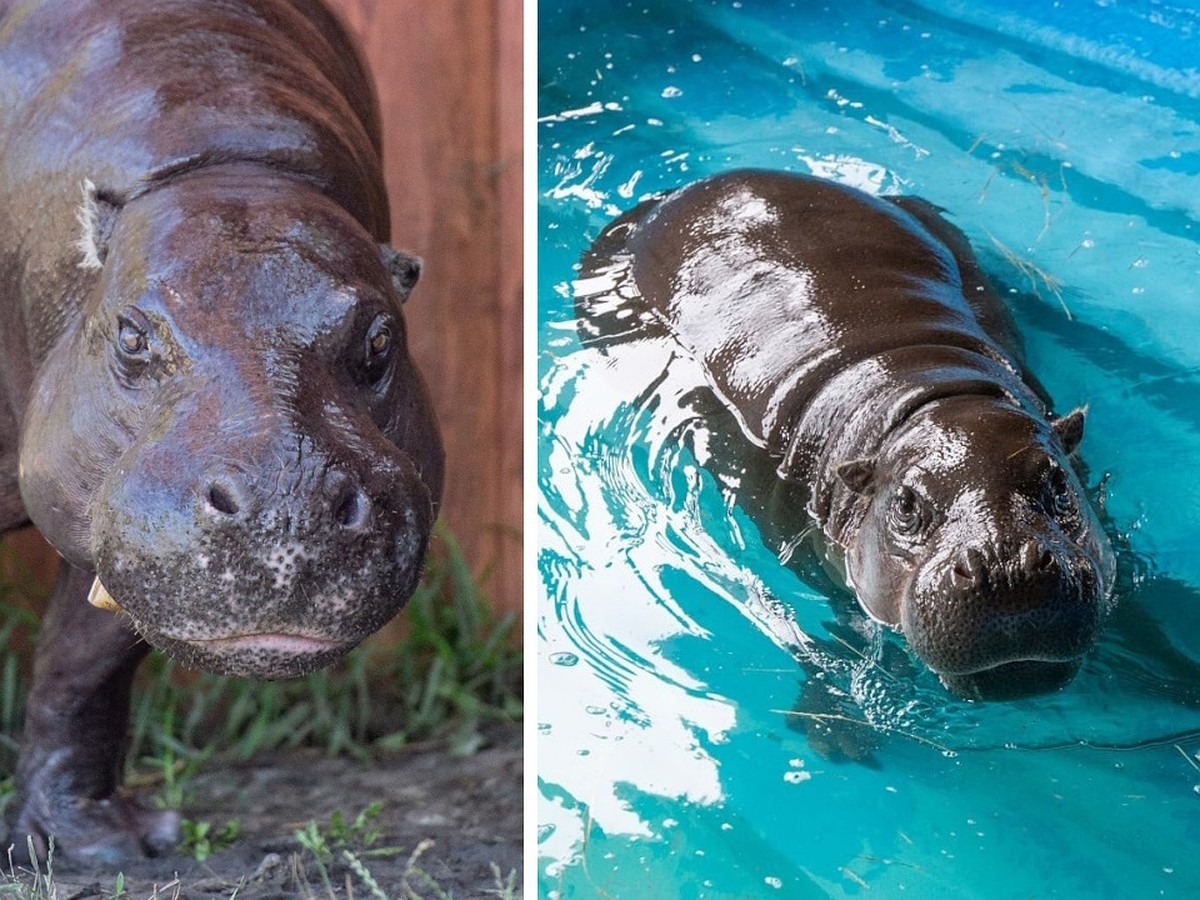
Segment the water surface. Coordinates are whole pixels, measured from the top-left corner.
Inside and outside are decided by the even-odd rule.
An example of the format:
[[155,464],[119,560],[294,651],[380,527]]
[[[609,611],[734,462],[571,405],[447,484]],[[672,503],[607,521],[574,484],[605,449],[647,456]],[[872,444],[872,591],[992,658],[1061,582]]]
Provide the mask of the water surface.
[[[1200,14],[1163,3],[872,2],[835,4],[641,1],[627,4],[539,3],[539,770],[539,889],[543,896],[594,897],[968,897],[1195,896],[1200,887],[1200,553],[1200,74],[1195,63]],[[1107,512],[1130,549],[1119,612],[1079,677],[1062,693],[1016,703],[983,705],[955,701],[889,636],[839,625],[831,601],[782,564],[735,499],[736,477],[698,416],[687,365],[658,345],[628,344],[606,355],[579,346],[572,306],[577,258],[608,221],[646,196],[737,165],[815,173],[880,193],[916,193],[946,209],[1011,299],[1030,361],[1061,410],[1089,404],[1084,451],[1095,485],[1105,476]],[[872,735],[868,764],[830,761],[795,712],[805,681],[830,683]]]

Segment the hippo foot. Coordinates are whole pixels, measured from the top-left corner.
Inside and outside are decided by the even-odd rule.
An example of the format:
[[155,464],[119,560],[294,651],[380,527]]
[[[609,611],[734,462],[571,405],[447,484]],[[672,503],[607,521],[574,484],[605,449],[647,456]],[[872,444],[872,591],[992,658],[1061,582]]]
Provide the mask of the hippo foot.
[[854,762],[873,768],[880,767],[873,753],[879,747],[879,734],[862,716],[862,712],[851,698],[815,677],[809,677],[804,683],[798,700],[789,718],[790,727],[803,732],[811,748],[822,757],[832,762]]
[[13,858],[29,862],[30,848],[39,860],[46,860],[52,836],[55,859],[65,858],[78,862],[113,865],[136,858],[168,854],[177,847],[182,838],[181,817],[176,810],[147,811],[140,808],[131,800],[120,796],[100,799],[78,798],[56,798],[52,804],[27,800],[9,834],[8,843],[14,845]]

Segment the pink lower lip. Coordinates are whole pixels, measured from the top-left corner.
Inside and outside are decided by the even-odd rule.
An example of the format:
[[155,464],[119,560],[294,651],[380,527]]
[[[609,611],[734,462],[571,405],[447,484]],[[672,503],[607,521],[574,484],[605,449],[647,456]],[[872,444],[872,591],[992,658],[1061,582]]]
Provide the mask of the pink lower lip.
[[261,633],[203,640],[194,640],[189,643],[220,650],[240,651],[253,650],[266,650],[291,655],[309,655],[347,647],[347,642],[276,633]]

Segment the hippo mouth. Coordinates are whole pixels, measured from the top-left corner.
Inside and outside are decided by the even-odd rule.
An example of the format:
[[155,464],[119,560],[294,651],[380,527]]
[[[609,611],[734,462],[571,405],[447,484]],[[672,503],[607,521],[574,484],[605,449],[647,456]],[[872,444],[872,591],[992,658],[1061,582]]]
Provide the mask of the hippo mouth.
[[963,699],[978,701],[1008,701],[1054,692],[1066,686],[1080,670],[1085,656],[1095,644],[1109,605],[1101,567],[1076,547],[1049,547],[1039,544],[1006,554],[996,553],[990,562],[980,554],[978,563],[964,557],[947,562],[936,560],[927,567],[928,579],[903,603],[901,629],[914,653],[937,675],[948,691]]
[[1074,678],[1082,664],[1082,657],[1065,660],[1049,660],[1027,659],[1010,661],[969,673],[938,673],[940,679],[948,691],[963,699],[982,701],[1008,701],[1056,691],[1064,687]]
[[304,635],[273,632],[264,632],[207,639],[182,640],[158,634],[142,635],[161,651],[188,666],[227,675],[272,680],[300,677],[325,667],[341,658],[356,645],[356,641],[341,641]]
[[[264,631],[232,634],[210,638],[174,638],[149,629],[131,615],[135,628],[149,643],[186,665],[223,674],[269,680],[298,677],[320,669],[341,658],[359,642],[353,640],[342,640],[300,632]],[[93,606],[115,612],[126,612],[96,577],[87,598]]]
[[346,650],[354,643],[299,634],[268,632],[260,633],[233,635],[225,637],[191,640],[185,642],[216,653],[227,652],[242,653],[269,652],[300,656],[318,653],[325,653],[331,650]]

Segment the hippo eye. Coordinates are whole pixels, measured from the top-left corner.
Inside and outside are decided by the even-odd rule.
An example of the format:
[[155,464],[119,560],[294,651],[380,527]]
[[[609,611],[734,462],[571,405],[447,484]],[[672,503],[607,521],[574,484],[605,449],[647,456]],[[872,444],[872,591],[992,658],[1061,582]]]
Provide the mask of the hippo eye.
[[149,347],[149,330],[147,324],[136,319],[131,315],[123,315],[118,318],[117,346],[121,354],[125,357],[135,359],[145,355]]
[[910,537],[916,535],[923,529],[925,522],[923,505],[920,499],[912,489],[902,486],[894,493],[888,512],[888,522],[893,532],[901,536]]
[[369,338],[369,352],[374,356],[378,357],[386,355],[390,349],[392,340],[390,328],[385,325],[381,325],[377,331]]
[[365,337],[364,349],[366,373],[369,381],[378,383],[387,373],[387,365],[392,356],[395,343],[392,323],[389,317],[381,314],[375,317],[368,328]]
[[1062,517],[1072,514],[1075,510],[1075,498],[1065,471],[1055,465],[1048,474],[1045,486],[1045,505],[1047,512],[1056,517]]

